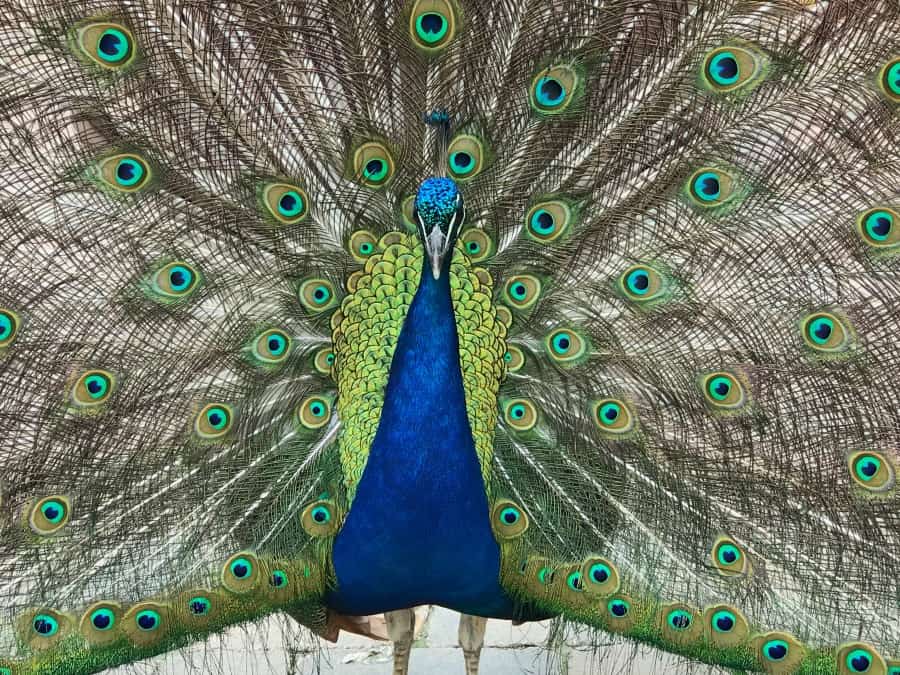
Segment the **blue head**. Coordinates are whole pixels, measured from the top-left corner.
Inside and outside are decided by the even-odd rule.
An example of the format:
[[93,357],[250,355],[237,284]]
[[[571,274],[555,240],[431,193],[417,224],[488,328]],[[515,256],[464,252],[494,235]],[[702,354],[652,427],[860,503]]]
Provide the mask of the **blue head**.
[[425,180],[420,184],[414,203],[414,218],[431,264],[434,280],[440,277],[447,253],[451,251],[459,234],[465,215],[462,196],[453,180],[442,177],[432,177]]

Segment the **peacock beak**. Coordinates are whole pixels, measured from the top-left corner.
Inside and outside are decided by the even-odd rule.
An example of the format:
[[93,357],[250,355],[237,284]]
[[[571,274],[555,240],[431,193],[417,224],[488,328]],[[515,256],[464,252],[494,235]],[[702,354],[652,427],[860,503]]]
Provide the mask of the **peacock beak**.
[[449,248],[450,241],[448,236],[442,231],[440,227],[434,227],[425,239],[425,248],[431,264],[433,279],[438,280],[441,274],[444,259]]

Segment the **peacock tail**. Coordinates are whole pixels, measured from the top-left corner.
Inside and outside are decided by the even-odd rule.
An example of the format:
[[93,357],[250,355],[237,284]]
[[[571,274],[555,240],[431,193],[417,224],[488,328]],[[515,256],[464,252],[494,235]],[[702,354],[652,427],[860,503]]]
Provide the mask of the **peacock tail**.
[[525,620],[555,616],[734,671],[847,675],[900,674],[900,393],[900,277],[900,9],[895,0],[410,0],[245,0],[5,0],[0,14],[0,675],[88,674],[200,641],[230,626],[282,611],[322,634],[330,612],[369,614],[432,602],[477,615]]

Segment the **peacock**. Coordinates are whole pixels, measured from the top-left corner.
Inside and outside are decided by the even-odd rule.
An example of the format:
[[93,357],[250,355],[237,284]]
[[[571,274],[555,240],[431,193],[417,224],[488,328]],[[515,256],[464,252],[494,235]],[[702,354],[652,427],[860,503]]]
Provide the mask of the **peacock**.
[[786,675],[900,675],[900,267],[900,5],[890,0],[3,0],[0,20],[0,675],[92,674],[206,640],[228,628],[275,614],[328,638],[384,613],[399,673],[408,671],[414,607],[431,604],[459,611],[467,672],[476,674],[485,620],[555,620],[588,628],[601,652],[609,635],[682,655],[689,666]]

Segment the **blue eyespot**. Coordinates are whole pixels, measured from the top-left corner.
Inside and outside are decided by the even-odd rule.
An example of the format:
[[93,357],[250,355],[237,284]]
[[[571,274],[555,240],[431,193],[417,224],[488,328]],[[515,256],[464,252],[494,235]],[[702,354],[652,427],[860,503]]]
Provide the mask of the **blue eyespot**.
[[740,78],[740,69],[738,61],[734,53],[730,51],[724,51],[717,54],[709,61],[708,70],[709,77],[716,83],[723,86],[729,86],[735,84]]
[[692,620],[691,614],[683,610],[673,610],[667,617],[667,623],[673,630],[680,631],[686,630],[691,626]]
[[105,631],[112,629],[115,622],[115,615],[111,610],[104,608],[100,608],[91,613],[90,619],[90,623],[96,630]]
[[727,610],[720,610],[714,614],[711,620],[711,623],[714,630],[720,633],[728,633],[733,630],[737,622],[735,614]]
[[853,673],[866,673],[872,664],[872,655],[865,650],[861,649],[854,649],[847,654],[846,659],[846,664],[849,671]]
[[246,558],[240,557],[232,561],[229,569],[234,577],[238,579],[245,579],[251,576],[253,569],[253,564]]
[[126,187],[132,187],[140,183],[144,176],[145,170],[141,163],[134,159],[130,158],[121,158],[116,167],[116,180],[119,185]]
[[616,618],[624,618],[630,612],[630,604],[626,601],[622,599],[613,599],[608,603],[607,608],[611,615]]
[[160,614],[153,610],[142,610],[136,614],[135,619],[137,626],[141,631],[148,632],[155,630],[161,625],[161,619]]
[[285,572],[281,570],[274,570],[269,579],[269,585],[274,588],[285,588],[288,584],[288,578]]
[[66,510],[65,506],[62,502],[55,500],[46,500],[41,506],[41,512],[44,518],[50,523],[54,525],[60,523],[66,517]]
[[628,290],[636,295],[642,296],[648,293],[650,286],[650,277],[648,272],[644,269],[638,268],[629,273],[626,279]]
[[331,511],[325,506],[320,505],[314,508],[311,513],[313,521],[319,524],[327,524],[331,519]]
[[11,342],[17,329],[17,321],[15,315],[9,311],[0,309],[0,347]]
[[579,571],[573,571],[568,575],[567,580],[567,587],[571,590],[578,592],[580,592],[584,590],[581,574]]
[[762,651],[765,656],[768,660],[776,662],[784,660],[787,656],[789,652],[789,647],[788,643],[782,640],[771,640],[764,644]]
[[566,90],[563,84],[557,79],[553,77],[541,77],[537,83],[535,95],[538,104],[543,107],[552,108],[559,106],[565,100],[566,94]]
[[501,510],[500,519],[504,525],[514,525],[520,520],[520,514],[517,508],[510,507]]
[[278,213],[286,218],[294,218],[304,212],[304,202],[303,198],[297,190],[290,190],[282,194],[278,202]]
[[719,176],[714,172],[703,172],[694,179],[693,190],[695,196],[704,201],[713,201],[719,198],[721,191]]
[[211,602],[208,598],[201,596],[197,596],[190,599],[188,603],[188,608],[192,615],[197,616],[206,616],[211,610]]
[[108,63],[113,64],[117,64],[127,59],[131,53],[131,42],[129,38],[123,31],[113,28],[108,28],[102,32],[98,41],[96,50],[99,58]]
[[611,571],[609,567],[602,563],[596,563],[591,568],[589,574],[592,581],[599,584],[605,583],[611,577]]
[[59,630],[59,624],[56,618],[48,614],[39,614],[34,617],[32,625],[35,632],[42,637],[48,638],[54,636]]
[[452,170],[457,174],[461,175],[465,175],[471,172],[475,167],[475,161],[470,153],[463,151],[454,152],[450,157],[450,162]]

